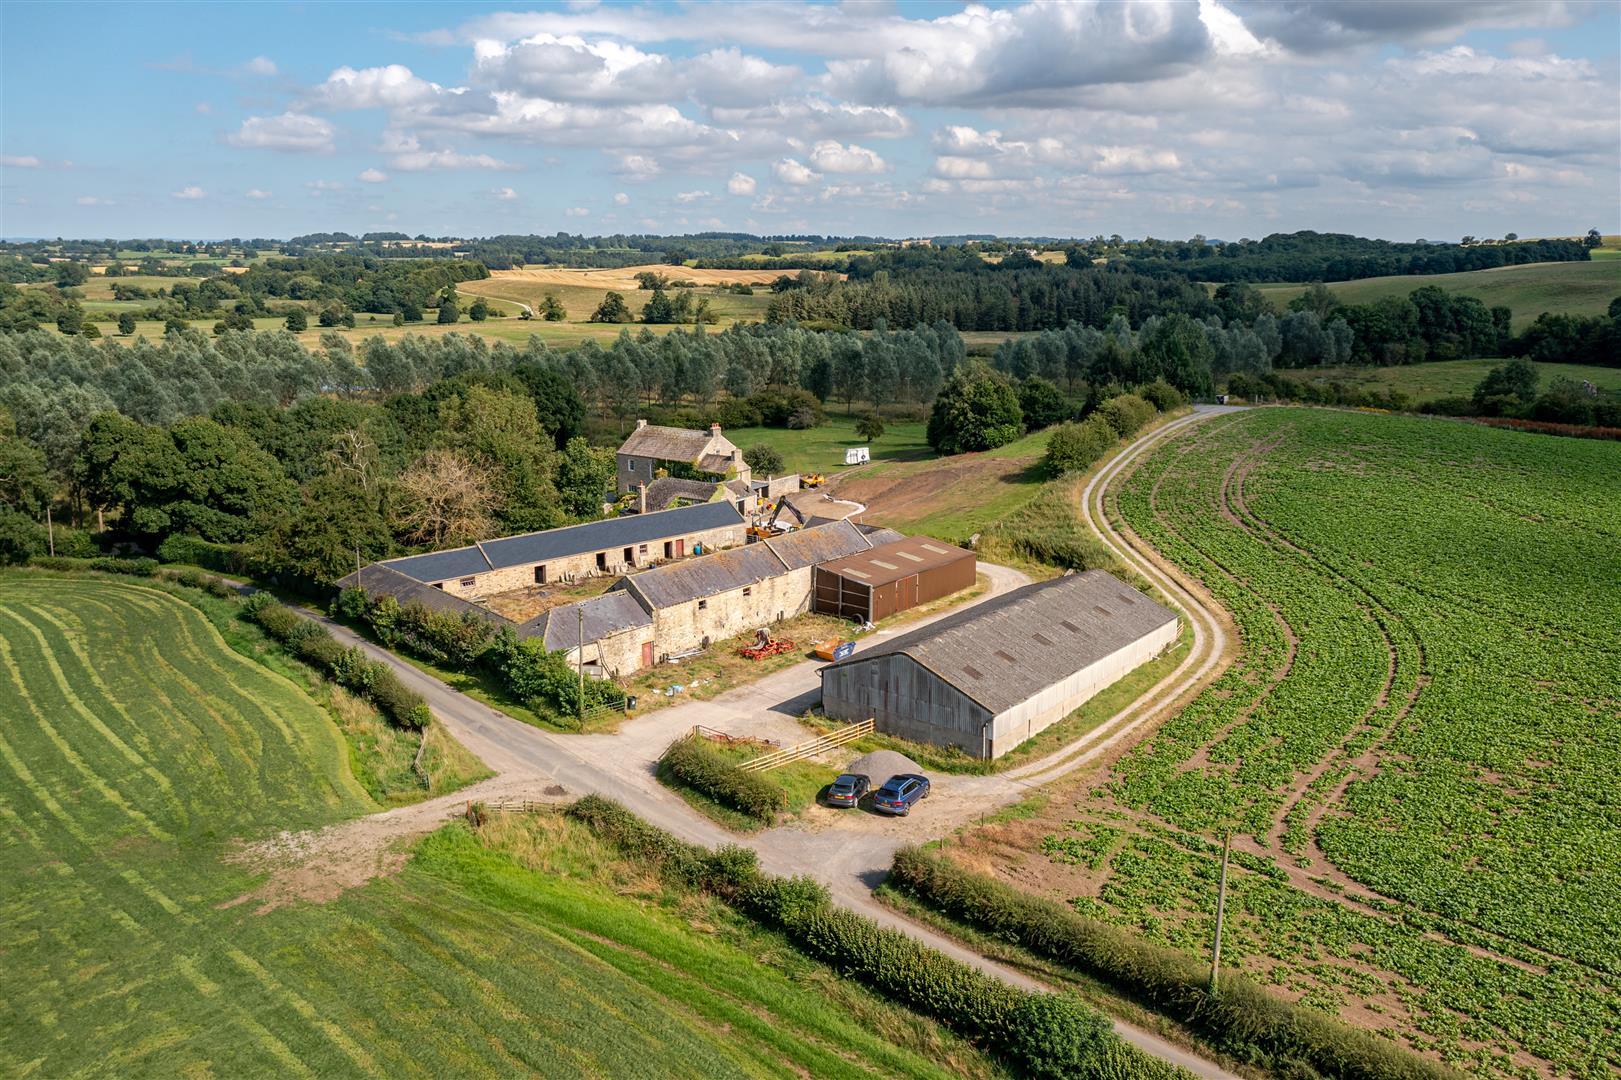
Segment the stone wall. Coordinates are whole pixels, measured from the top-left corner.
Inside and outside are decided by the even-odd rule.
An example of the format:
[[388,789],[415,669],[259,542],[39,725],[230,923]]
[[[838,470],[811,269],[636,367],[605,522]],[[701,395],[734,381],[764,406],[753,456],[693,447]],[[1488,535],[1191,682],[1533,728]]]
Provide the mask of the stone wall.
[[656,610],[653,616],[659,657],[683,654],[732,636],[808,611],[812,571],[807,567],[783,573],[750,586]]

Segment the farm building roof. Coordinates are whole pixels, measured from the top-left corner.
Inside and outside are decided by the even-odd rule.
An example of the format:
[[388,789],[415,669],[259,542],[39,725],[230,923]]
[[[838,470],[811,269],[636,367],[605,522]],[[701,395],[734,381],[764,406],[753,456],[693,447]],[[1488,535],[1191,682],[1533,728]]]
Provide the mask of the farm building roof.
[[751,585],[798,569],[868,548],[873,542],[851,523],[841,522],[764,541],[650,569],[623,579],[616,588],[637,593],[651,609],[661,609]]
[[773,521],[785,514],[796,519],[804,525],[842,520],[863,512],[866,508],[858,502],[837,499],[824,492],[815,490],[802,490],[783,494],[779,499],[773,515]]
[[484,541],[468,547],[384,561],[380,564],[421,582],[434,582],[597,551],[610,550],[661,539],[742,524],[743,520],[733,504],[723,501],[642,514],[622,516],[562,528]]
[[708,447],[714,435],[713,430],[699,430],[651,425],[642,425],[632,432],[618,450],[619,454],[651,458],[659,460],[696,462]]
[[595,597],[551,609],[521,625],[520,634],[543,638],[546,650],[553,651],[575,648],[581,640],[593,642],[631,628],[652,626],[651,616],[629,592],[611,591]]
[[668,509],[679,500],[688,503],[705,503],[714,499],[720,485],[713,481],[703,481],[672,477],[660,477],[646,485],[646,506],[648,513]]
[[1176,619],[1176,614],[1104,571],[1095,570],[1027,585],[889,640],[877,642],[851,658],[830,666],[843,667],[898,653],[906,655],[991,712],[1000,713]]
[[843,576],[856,583],[865,586],[881,585],[966,558],[974,558],[973,552],[927,537],[910,537],[818,565],[819,570]]
[[[471,613],[497,626],[513,626],[511,621],[489,610],[395,571],[386,564],[373,563],[337,581],[340,588],[361,587],[372,596],[391,596],[401,604],[414,602],[430,610],[460,615]],[[520,636],[530,636],[519,627]]]

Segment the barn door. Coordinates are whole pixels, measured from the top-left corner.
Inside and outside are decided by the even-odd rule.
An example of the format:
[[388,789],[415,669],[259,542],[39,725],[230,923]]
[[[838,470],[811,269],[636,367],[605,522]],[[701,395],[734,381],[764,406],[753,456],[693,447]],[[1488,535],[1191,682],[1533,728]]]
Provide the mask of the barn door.
[[654,660],[654,645],[653,641],[643,642],[641,648],[641,668],[647,668],[653,666]]

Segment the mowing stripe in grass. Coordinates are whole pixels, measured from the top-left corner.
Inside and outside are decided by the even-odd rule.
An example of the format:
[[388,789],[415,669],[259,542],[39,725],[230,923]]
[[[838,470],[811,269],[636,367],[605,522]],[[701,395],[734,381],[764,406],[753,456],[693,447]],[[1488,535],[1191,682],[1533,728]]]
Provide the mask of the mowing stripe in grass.
[[76,820],[68,814],[52,794],[48,786],[38,781],[1,732],[0,734],[0,756],[29,792],[46,810],[49,814],[60,822],[65,830],[85,848],[87,853],[95,853],[99,847]]
[[379,1075],[379,1070],[374,1059],[330,1020],[324,1017],[302,996],[282,983],[254,959],[237,948],[227,949],[227,954],[236,965],[254,978],[269,992],[287,1003],[307,1022],[318,1029],[368,1076]]
[[81,716],[129,762],[142,770],[166,791],[173,791],[168,779],[151,767],[141,755],[126,743],[86,706],[73,690],[44,635],[39,628],[25,619],[17,612],[0,605],[0,617],[8,618],[26,629],[38,643],[42,659],[70,708]]
[[118,876],[156,903],[166,912],[188,925],[194,925],[198,920],[187,912],[183,908],[146,879],[139,871],[133,868],[129,868],[120,872]]
[[[317,1074],[310,1070],[298,1056],[279,1038],[241,1009],[234,1009],[231,1019],[253,1036],[254,1040],[289,1072],[314,1080]],[[177,968],[200,993],[212,993],[203,987],[218,988],[189,965]]]

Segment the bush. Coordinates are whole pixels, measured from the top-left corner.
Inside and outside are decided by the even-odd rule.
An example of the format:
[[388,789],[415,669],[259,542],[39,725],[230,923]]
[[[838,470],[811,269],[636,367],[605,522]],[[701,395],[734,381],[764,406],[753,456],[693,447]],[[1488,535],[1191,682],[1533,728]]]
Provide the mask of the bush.
[[[58,526],[54,526],[54,554],[59,557],[90,558],[97,556],[99,552],[92,534],[85,530]],[[51,550],[48,542],[46,550]]]
[[768,823],[787,807],[787,795],[785,790],[765,777],[739,768],[733,761],[711,749],[702,738],[690,734],[674,742],[662,758],[662,764],[676,781],[746,815]]
[[1044,461],[1047,473],[1052,476],[1061,476],[1066,473],[1085,470],[1099,461],[1118,444],[1119,438],[1114,429],[1103,416],[1093,415],[1083,422],[1061,424],[1051,433]]
[[980,550],[987,559],[994,560],[1002,550],[1019,558],[1077,571],[1116,567],[1112,552],[1084,526],[1075,509],[1076,492],[1074,482],[1056,481],[1045,485],[1040,493],[1026,505],[987,528],[980,541]]
[[[747,399],[748,404],[758,413],[760,424],[770,427],[799,428],[818,426],[825,422],[825,413],[821,402],[809,390],[772,388],[758,392]],[[809,418],[800,417],[800,413],[809,413]],[[807,422],[795,423],[796,417]]]
[[1096,415],[1102,416],[1121,438],[1129,438],[1154,419],[1156,412],[1155,406],[1133,394],[1123,394],[1105,401],[1098,407]]
[[786,472],[785,462],[780,452],[774,447],[768,444],[757,444],[744,450],[743,458],[755,475],[764,478],[779,476]]
[[1063,420],[1070,414],[1070,407],[1056,386],[1047,379],[1032,375],[1021,381],[1018,388],[1018,398],[1027,432],[1046,428]]
[[1161,413],[1183,406],[1187,403],[1186,395],[1161,378],[1136,390],[1136,394],[1153,405]]
[[1017,1005],[1007,1026],[1007,1046],[1010,1053],[1024,1064],[1028,1076],[1056,1080],[1085,1075],[1089,1066],[1113,1040],[1111,1027],[1103,1017],[1068,994],[1050,993],[1026,995]]
[[249,594],[243,601],[242,612],[246,617],[257,621],[257,615],[266,608],[279,603],[273,595],[261,590]]
[[910,846],[896,853],[889,881],[896,887],[936,909],[1001,939],[1026,947],[1037,954],[1107,982],[1141,1002],[1201,1032],[1218,1047],[1238,1057],[1287,1073],[1308,1069],[1335,1080],[1440,1080],[1457,1076],[1452,1070],[1421,1058],[1373,1034],[1355,1029],[1313,1009],[1277,998],[1243,976],[1226,975],[1219,997],[1207,993],[1207,964],[1177,950],[1144,941],[1126,929],[1084,917],[1052,901],[1035,896]]
[[0,564],[23,564],[47,550],[46,529],[27,516],[4,506],[0,506]]
[[374,705],[399,727],[414,730],[420,730],[425,727],[430,716],[425,702],[420,695],[406,687],[392,668],[380,664],[372,668],[369,683],[369,697]]
[[934,402],[926,429],[927,442],[940,454],[947,455],[992,449],[1014,441],[1023,433],[1024,420],[1015,389],[1004,376],[977,362],[970,362],[957,368],[948,379]]
[[252,618],[273,638],[282,643],[288,642],[300,626],[304,625],[307,621],[291,609],[279,603],[270,603],[253,613]]
[[197,537],[177,534],[168,537],[158,546],[157,553],[159,560],[166,563],[187,563],[219,572],[241,572],[244,568],[244,559],[241,551],[235,546],[207,541]]

